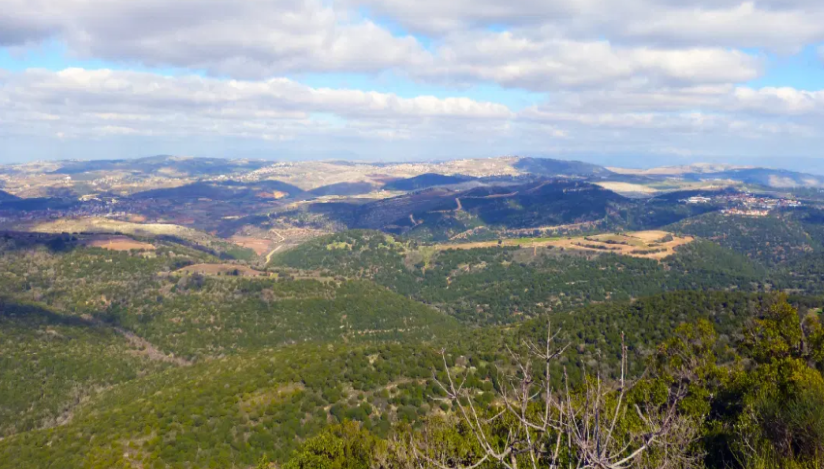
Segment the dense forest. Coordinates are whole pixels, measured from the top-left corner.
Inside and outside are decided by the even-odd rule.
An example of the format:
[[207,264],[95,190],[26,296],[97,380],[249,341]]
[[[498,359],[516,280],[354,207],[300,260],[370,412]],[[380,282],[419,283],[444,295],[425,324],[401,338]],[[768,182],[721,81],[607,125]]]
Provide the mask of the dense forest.
[[463,321],[475,324],[506,323],[549,312],[559,311],[594,302],[628,299],[666,291],[739,289],[749,291],[760,291],[768,280],[767,269],[743,256],[709,241],[698,241],[681,247],[676,255],[661,261],[624,256],[611,253],[593,254],[545,248],[523,249],[510,247],[477,249],[449,249],[435,250],[412,241],[405,243],[382,233],[366,231],[350,231],[316,239],[272,259],[272,264],[307,269],[321,269],[335,275],[370,279],[391,289],[437,308]]
[[[824,468],[824,332],[822,325],[824,258],[824,219],[812,208],[752,219],[666,209],[653,201],[633,219],[673,220],[669,232],[695,237],[664,258],[630,257],[616,252],[513,245],[471,248],[366,230],[341,231],[274,255],[267,265],[232,258],[172,238],[141,238],[155,249],[120,251],[91,247],[88,234],[34,235],[9,232],[0,237],[0,468],[267,468],[393,468],[534,467]],[[508,217],[503,197],[468,209],[483,217]],[[228,266],[209,274],[190,271],[195,264]]]

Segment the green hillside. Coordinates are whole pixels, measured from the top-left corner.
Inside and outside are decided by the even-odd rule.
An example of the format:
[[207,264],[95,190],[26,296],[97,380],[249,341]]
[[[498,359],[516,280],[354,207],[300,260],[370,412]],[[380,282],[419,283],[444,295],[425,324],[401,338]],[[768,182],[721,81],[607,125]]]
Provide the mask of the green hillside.
[[264,454],[283,462],[306,437],[314,435],[330,421],[357,420],[379,434],[387,434],[391,422],[416,420],[429,411],[434,403],[423,397],[428,391],[424,381],[436,364],[437,354],[422,349],[393,345],[362,348],[332,345],[316,347],[299,346],[277,351],[207,361],[190,367],[173,369],[119,386],[78,410],[68,424],[48,431],[32,431],[0,441],[0,468],[48,468],[57,460],[62,467],[252,467]]
[[[283,461],[331,423],[353,420],[369,433],[385,438],[391,431],[402,431],[405,422],[419,422],[435,412],[456,415],[456,405],[445,402],[430,373],[439,367],[440,357],[429,347],[394,344],[354,346],[338,342],[325,345],[301,345],[203,361],[192,366],[165,370],[115,387],[76,409],[69,423],[52,429],[26,432],[0,441],[0,467],[47,467],[58,459],[64,467],[252,467],[265,455],[272,461]],[[661,295],[630,302],[612,302],[553,316],[553,328],[562,331],[559,341],[571,344],[565,365],[574,382],[579,382],[584,373],[601,372],[603,377],[617,377],[622,333],[630,347],[630,375],[639,376],[659,344],[668,340],[679,326],[707,319],[720,336],[713,348],[724,363],[731,359],[727,347],[740,347],[745,325],[771,307],[776,298],[732,293],[706,293],[688,292]],[[476,393],[478,405],[487,406],[504,372],[512,366],[506,346],[518,349],[521,338],[540,339],[545,333],[545,317],[509,330],[492,328],[445,338],[449,366],[473,370],[464,386]]]
[[745,255],[756,261],[769,266],[796,260],[807,255],[821,246],[815,242],[806,231],[804,226],[789,216],[771,216],[762,218],[737,216],[728,216],[718,213],[712,213],[698,217],[686,219],[670,227],[675,232],[697,236],[711,241]]
[[32,429],[53,427],[71,419],[75,410],[110,386],[134,379],[144,374],[158,371],[168,367],[167,363],[152,360],[110,328],[94,324],[90,321],[59,314],[34,304],[21,304],[0,297],[0,404],[0,437]]
[[743,256],[709,242],[700,241],[680,247],[676,255],[661,261],[608,254],[568,253],[555,249],[492,248],[436,251],[410,243],[403,243],[382,233],[365,231],[350,231],[316,239],[272,259],[273,264],[303,269],[325,271],[331,274],[371,279],[400,293],[436,307],[464,321],[472,323],[505,323],[549,312],[567,309],[592,302],[626,299],[674,290],[757,289],[767,278],[766,270]]
[[[372,230],[340,231],[276,253],[262,271],[241,260],[225,262],[195,245],[168,237],[138,237],[152,246],[120,252],[91,246],[94,235],[6,233],[0,236],[0,468],[350,468],[431,468],[423,454],[443,458],[445,467],[500,467],[483,463],[477,428],[521,451],[534,436],[546,467],[550,458],[544,449],[572,439],[563,424],[526,435],[516,416],[593,416],[616,411],[614,425],[623,450],[610,443],[610,451],[642,451],[626,468],[670,467],[716,469],[762,467],[805,469],[821,467],[820,441],[824,441],[824,332],[822,316],[824,217],[813,210],[782,212],[763,218],[741,218],[623,200],[585,183],[524,184],[515,195],[500,187],[466,190],[459,213],[428,212],[409,221],[418,225],[403,237]],[[424,243],[414,230],[438,225],[431,238],[479,222],[507,226],[600,218],[644,224],[676,219],[673,229],[697,239],[679,239],[652,232],[649,245],[679,241],[671,256],[630,257],[610,250],[619,243],[635,249],[623,233],[605,233],[598,250],[573,250],[571,237],[546,238],[543,245],[520,244],[518,240],[463,245]],[[446,191],[386,203],[388,210],[358,209],[358,218],[375,222],[390,219],[418,201],[435,207],[455,197]],[[563,353],[546,363],[521,364],[519,357],[542,352],[549,324]],[[570,445],[554,459],[575,466],[590,457]],[[539,387],[546,383],[561,400],[547,411]],[[497,414],[516,403],[511,389],[530,397],[515,414]],[[520,468],[530,465],[525,451],[512,455]],[[464,414],[469,404],[479,416],[466,423]]]

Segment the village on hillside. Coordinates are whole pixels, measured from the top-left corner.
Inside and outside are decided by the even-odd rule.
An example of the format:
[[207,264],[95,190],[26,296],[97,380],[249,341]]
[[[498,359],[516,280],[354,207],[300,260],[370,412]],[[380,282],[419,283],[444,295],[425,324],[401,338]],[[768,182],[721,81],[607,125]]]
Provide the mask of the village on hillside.
[[723,194],[708,196],[693,196],[679,201],[688,205],[708,204],[713,204],[726,206],[720,212],[726,215],[761,217],[767,216],[771,211],[781,208],[797,208],[802,206],[801,202],[797,200],[788,198],[779,198],[760,195],[756,195],[749,193],[735,193],[731,194]]

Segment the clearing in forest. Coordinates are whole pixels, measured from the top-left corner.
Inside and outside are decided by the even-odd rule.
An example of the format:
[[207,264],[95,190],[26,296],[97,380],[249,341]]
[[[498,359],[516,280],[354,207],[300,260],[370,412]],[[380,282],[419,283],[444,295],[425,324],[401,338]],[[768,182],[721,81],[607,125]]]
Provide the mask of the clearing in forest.
[[269,273],[255,270],[247,266],[234,264],[196,264],[184,267],[176,271],[179,273],[196,273],[204,275],[214,275],[235,276],[252,277],[269,276]]
[[[676,247],[693,242],[693,237],[680,237],[664,231],[653,230],[649,231],[618,233],[612,233],[574,237],[530,238],[505,239],[500,242],[502,246],[518,247],[525,248],[550,247],[593,252],[608,252],[635,257],[654,259],[661,259],[673,254]],[[453,249],[466,249],[496,247],[499,241],[487,241],[470,243],[452,244],[442,244],[437,246],[440,250]]]
[[96,247],[114,251],[122,251],[139,250],[144,251],[156,249],[154,245],[147,243],[135,240],[126,236],[115,235],[109,236],[103,235],[101,236],[96,236],[83,241],[83,245],[90,247]]
[[229,241],[244,248],[252,249],[258,255],[264,255],[272,250],[273,240],[248,236],[235,235],[228,239]]

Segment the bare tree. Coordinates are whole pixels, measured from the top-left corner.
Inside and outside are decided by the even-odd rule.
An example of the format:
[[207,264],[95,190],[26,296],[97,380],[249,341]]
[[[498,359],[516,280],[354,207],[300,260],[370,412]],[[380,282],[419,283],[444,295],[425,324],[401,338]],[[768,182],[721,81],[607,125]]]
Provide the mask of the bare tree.
[[[421,466],[441,469],[475,469],[485,464],[513,469],[525,466],[533,468],[624,469],[650,464],[673,469],[695,467],[697,460],[688,456],[687,449],[696,436],[695,426],[677,415],[677,406],[686,394],[686,387],[681,384],[669,389],[666,402],[654,404],[647,398],[643,404],[629,404],[627,394],[631,386],[627,378],[627,350],[622,333],[620,379],[608,384],[598,375],[586,379],[582,390],[575,392],[571,389],[569,376],[564,366],[561,389],[552,389],[552,365],[568,348],[570,344],[555,346],[560,330],[553,333],[548,323],[546,342],[542,344],[526,341],[527,354],[518,354],[508,350],[515,364],[515,373],[500,380],[502,404],[498,413],[490,417],[474,403],[472,391],[465,387],[468,372],[461,378],[454,376],[447,363],[446,352],[441,350],[445,379],[433,378],[457,408],[457,415],[469,429],[482,454],[469,465],[459,465],[429,450],[425,441],[413,441],[411,447]],[[634,431],[624,425],[630,418],[634,423]],[[655,453],[655,462],[651,464],[650,453]]]

